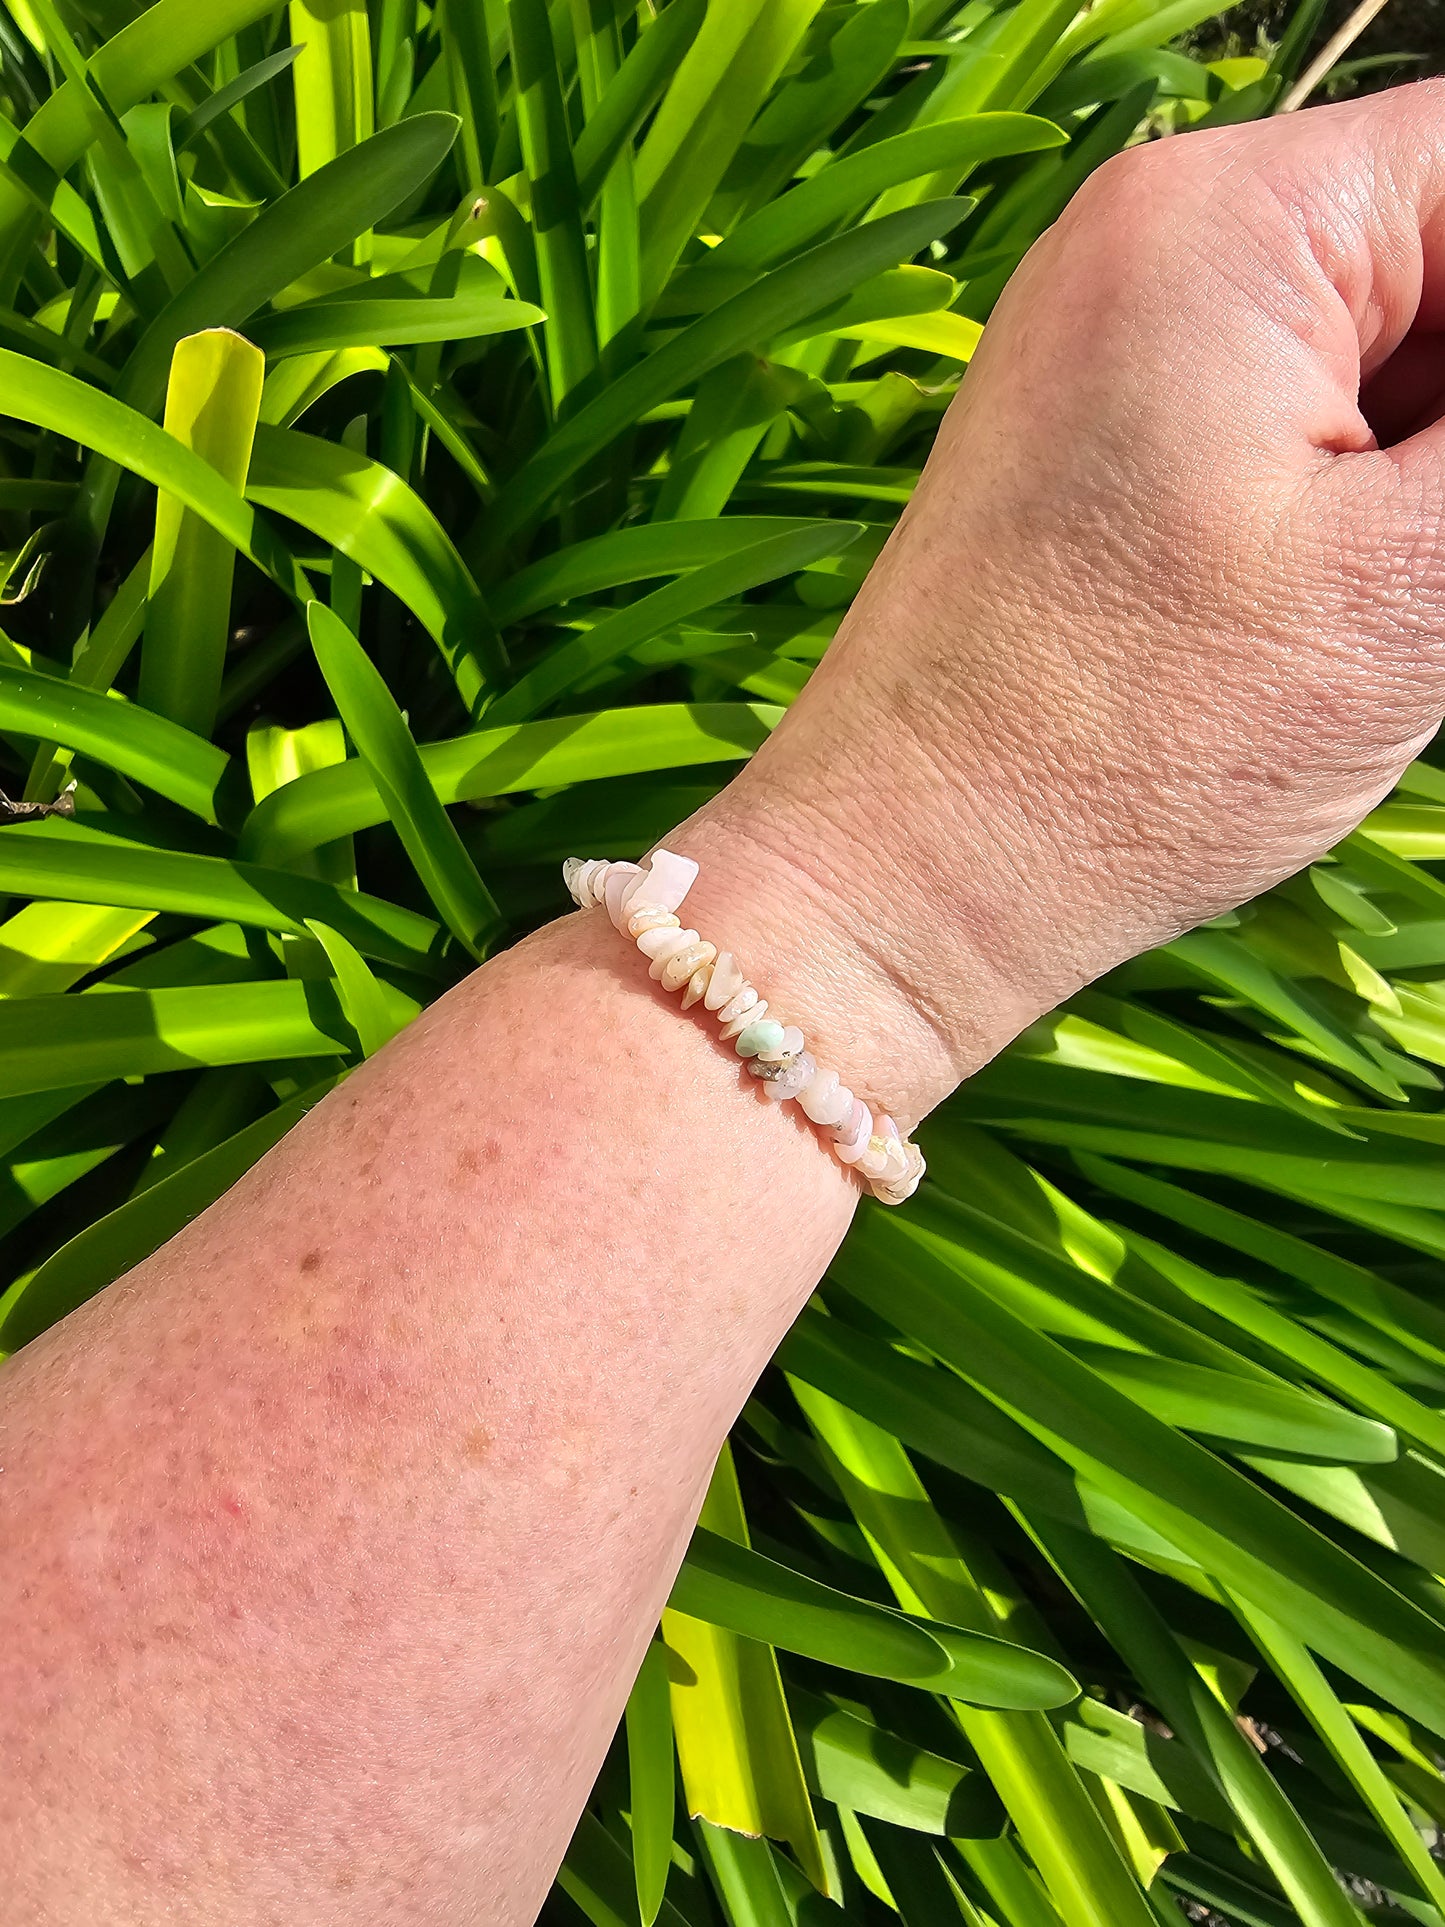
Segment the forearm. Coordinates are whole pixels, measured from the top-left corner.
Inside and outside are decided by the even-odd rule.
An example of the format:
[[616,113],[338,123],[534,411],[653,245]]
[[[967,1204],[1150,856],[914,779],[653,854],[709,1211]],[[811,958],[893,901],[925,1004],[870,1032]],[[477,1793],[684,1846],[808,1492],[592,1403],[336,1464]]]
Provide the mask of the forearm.
[[[477,973],[323,1102],[243,1182],[159,1254],[8,1367],[0,1435],[9,1541],[3,1576],[7,1863],[20,1874],[16,1921],[343,1921],[529,1921],[566,1842],[672,1578],[727,1426],[846,1229],[858,1191],[794,1108],[769,1105],[705,1026],[650,982],[642,959],[599,912],[564,919]],[[778,877],[760,855],[744,881],[698,884],[699,914],[775,930],[796,983],[811,961],[824,1028],[835,998],[871,995],[840,932],[789,961]],[[897,1021],[881,997],[851,1014],[873,1048]],[[729,839],[711,820],[692,831],[700,852]],[[725,876],[721,847],[703,876]]]

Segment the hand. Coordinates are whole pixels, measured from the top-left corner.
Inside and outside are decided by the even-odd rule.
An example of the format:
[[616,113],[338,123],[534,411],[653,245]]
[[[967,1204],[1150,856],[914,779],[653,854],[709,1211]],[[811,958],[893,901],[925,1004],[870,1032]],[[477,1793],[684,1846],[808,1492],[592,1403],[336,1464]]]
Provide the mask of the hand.
[[1035,1016],[1121,960],[1259,893],[1332,845],[1388,791],[1445,711],[1445,307],[1445,84],[1433,82],[1259,124],[1190,134],[1132,150],[1101,168],[1024,260],[997,309],[908,510],[805,694],[739,780],[673,841],[730,870],[714,919],[739,919],[813,1026],[862,1090],[916,1117]]

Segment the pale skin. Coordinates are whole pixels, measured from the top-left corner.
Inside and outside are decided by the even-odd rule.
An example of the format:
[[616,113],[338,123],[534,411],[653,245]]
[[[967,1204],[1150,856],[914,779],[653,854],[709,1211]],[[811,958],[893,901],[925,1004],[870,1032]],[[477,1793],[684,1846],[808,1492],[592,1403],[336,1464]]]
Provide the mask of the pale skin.
[[[525,1924],[535,1916],[617,1719],[731,1420],[846,1229],[859,1194],[796,1112],[768,1105],[704,1026],[651,985],[637,955],[598,913],[564,919],[481,970],[348,1081],[185,1233],[6,1367],[0,1421],[7,1551],[0,1573],[0,1828],[14,1924]],[[1328,847],[1385,793],[1445,710],[1445,427],[1435,425],[1445,324],[1445,88],[1429,83],[1363,103],[1164,142],[1105,166],[1031,253],[996,314],[917,497],[816,678],[771,742],[721,797],[667,841],[703,861],[688,920],[730,948],[853,1086],[911,1125],[1038,1014],[1119,960],[1258,892]]]

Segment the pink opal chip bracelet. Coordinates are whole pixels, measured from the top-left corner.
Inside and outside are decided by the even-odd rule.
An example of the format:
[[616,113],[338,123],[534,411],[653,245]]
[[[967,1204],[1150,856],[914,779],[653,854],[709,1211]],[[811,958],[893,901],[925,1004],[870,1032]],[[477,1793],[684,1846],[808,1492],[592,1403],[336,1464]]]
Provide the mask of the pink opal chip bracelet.
[[781,1023],[743,974],[734,957],[682,926],[678,911],[698,873],[697,863],[659,848],[646,864],[570,857],[563,865],[564,882],[580,909],[604,907],[615,927],[633,938],[650,963],[649,975],[670,992],[682,991],[683,1010],[700,1003],[719,1020],[721,1040],[731,1042],[773,1102],[795,1100],[828,1141],[837,1159],[856,1170],[876,1198],[889,1205],[902,1204],[916,1189],[925,1169],[923,1155],[886,1114],[875,1114],[841,1082],[837,1072],[818,1065],[798,1027]]

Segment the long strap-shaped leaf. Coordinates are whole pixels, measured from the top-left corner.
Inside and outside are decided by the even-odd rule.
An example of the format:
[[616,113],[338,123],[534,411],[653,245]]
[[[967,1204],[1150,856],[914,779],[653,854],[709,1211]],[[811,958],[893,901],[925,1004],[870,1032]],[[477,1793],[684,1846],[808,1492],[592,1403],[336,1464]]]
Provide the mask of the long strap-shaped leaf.
[[1241,1594],[1277,1613],[1283,1612],[1310,1647],[1435,1729],[1445,1734],[1445,1629],[1334,1543],[1209,1452],[1148,1414],[960,1275],[942,1241],[868,1213],[833,1267],[842,1284],[997,1400],[1063,1458]]
[[911,257],[957,224],[970,203],[951,199],[923,205],[864,225],[808,251],[770,273],[642,359],[557,430],[513,479],[485,516],[485,553],[498,556],[512,534],[534,520],[571,475],[647,411],[737,352],[758,347],[845,296],[862,281]]
[[[193,0],[161,0],[98,47],[90,65],[91,80],[116,115],[122,114],[205,53],[274,10],[275,0],[211,0],[200,6]],[[25,142],[60,179],[90,146],[96,126],[84,89],[68,80],[43,102],[22,131]],[[38,218],[28,196],[13,177],[0,176],[0,299],[10,301]]]
[[81,381],[7,350],[0,349],[0,411],[79,443],[162,488],[208,523],[298,601],[305,602],[309,594],[302,572],[270,527],[210,464],[146,416]]
[[0,1096],[22,1095],[96,1081],[206,1065],[253,1063],[343,1054],[355,1047],[330,986],[299,981],[265,981],[148,989],[107,989],[104,994],[47,996],[0,1001]]
[[505,654],[486,606],[466,566],[433,511],[391,469],[342,444],[264,423],[258,426],[246,491],[248,499],[291,518],[375,576],[401,600],[438,644],[469,710],[486,686],[495,684],[505,669]]
[[207,263],[154,320],[131,355],[120,386],[124,400],[148,415],[158,408],[173,347],[184,336],[213,326],[237,327],[300,276],[322,264],[379,221],[426,182],[445,157],[455,138],[458,122],[448,113],[416,115],[349,150],[273,202]]
[[775,536],[687,574],[603,619],[593,628],[555,648],[499,698],[486,715],[489,726],[522,722],[592,673],[673,624],[763,583],[777,580],[843,549],[861,533],[859,524],[839,522]]
[[224,751],[180,725],[129,702],[28,670],[0,665],[0,728],[88,754],[212,824],[217,822],[217,800],[231,762]]
[[37,897],[51,896],[70,902],[150,910],[301,936],[312,918],[340,933],[366,957],[433,975],[439,964],[445,934],[428,918],[397,904],[305,875],[176,850],[147,848],[106,837],[85,837],[78,823],[49,822],[9,826],[0,832],[0,890]]
[[[783,712],[765,704],[662,704],[645,708],[617,709],[477,732],[420,747],[421,764],[443,804],[618,775],[744,759],[762,743]],[[259,802],[242,831],[242,852],[257,861],[281,865],[291,854],[386,820],[386,808],[365,763],[353,758],[343,765],[305,774]]]
[[896,1612],[841,1592],[762,1555],[699,1528],[669,1600],[672,1608],[778,1647],[881,1678],[892,1679],[980,1705],[1040,1709],[1063,1705],[1077,1696],[1077,1685],[1055,1661],[1002,1639]]
[[424,770],[417,747],[384,679],[338,616],[315,601],[308,608],[308,627],[318,662],[346,728],[368,770],[390,818],[422,882],[446,924],[473,955],[479,956],[501,928],[501,916]]

